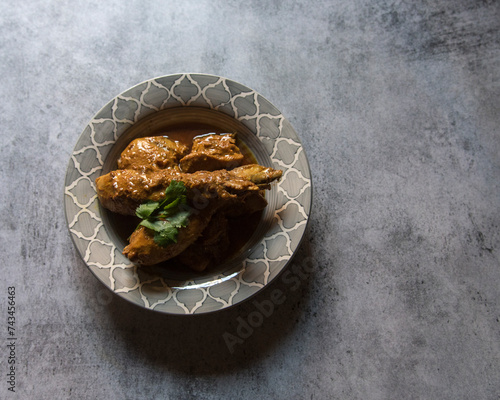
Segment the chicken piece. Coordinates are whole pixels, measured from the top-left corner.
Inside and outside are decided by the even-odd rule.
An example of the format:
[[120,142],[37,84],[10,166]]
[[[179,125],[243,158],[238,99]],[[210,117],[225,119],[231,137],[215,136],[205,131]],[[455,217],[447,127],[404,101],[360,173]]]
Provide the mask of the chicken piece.
[[[236,169],[229,171],[225,170],[211,171],[199,171],[191,174],[183,173],[170,169],[160,170],[147,173],[129,169],[113,171],[96,179],[96,186],[98,197],[102,206],[113,212],[125,215],[134,215],[136,209],[139,205],[148,201],[157,201],[164,198],[166,189],[172,180],[183,181],[188,191],[188,198],[194,207],[201,207],[207,204],[208,199],[216,197],[220,199],[229,198],[238,194],[250,192],[260,192],[262,185],[267,185],[281,177],[282,171],[256,165],[252,168]],[[257,179],[257,185],[251,179]],[[255,197],[253,201],[261,202]],[[247,171],[252,171],[251,175]]]
[[139,205],[148,201],[156,201],[161,200],[164,196],[164,192],[172,180],[180,180],[181,173],[174,170],[169,169],[147,173],[130,169],[116,170],[101,176],[96,179],[96,190],[101,205],[113,212],[124,215],[134,215],[136,209]]
[[196,240],[207,226],[213,214],[216,210],[214,207],[202,213],[194,214],[189,218],[189,223],[185,228],[181,228],[178,235],[177,242],[164,247],[159,246],[154,240],[154,232],[140,225],[132,234],[129,240],[129,244],[123,249],[123,254],[133,262],[143,265],[153,265],[170,259],[180,254]]
[[172,168],[179,169],[178,163],[180,159],[187,154],[189,150],[187,146],[179,142],[174,141],[164,136],[149,137],[139,138],[132,141],[121,154],[117,162],[119,169],[133,169],[142,171],[146,171],[159,169]]
[[240,150],[236,144],[235,134],[211,134],[194,138],[191,152],[180,160],[180,167],[183,172],[193,172],[201,170],[205,170],[212,171],[220,169],[231,169],[238,166],[242,163],[244,157]]

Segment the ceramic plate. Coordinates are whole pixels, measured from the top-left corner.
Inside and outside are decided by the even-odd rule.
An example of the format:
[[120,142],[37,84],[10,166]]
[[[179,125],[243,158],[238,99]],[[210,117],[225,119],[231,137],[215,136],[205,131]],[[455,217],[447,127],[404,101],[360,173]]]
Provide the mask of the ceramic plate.
[[[286,118],[267,100],[252,89],[226,78],[203,74],[178,74],[151,79],[135,86],[114,98],[98,112],[85,128],[77,142],[70,159],[65,181],[64,204],[68,227],[76,248],[93,274],[113,292],[131,302],[146,308],[169,314],[195,314],[211,312],[229,307],[247,299],[262,289],[280,274],[292,258],[303,237],[311,210],[312,190],[309,165],[299,138]],[[114,169],[119,154],[133,138],[157,133],[158,129],[164,129],[184,123],[202,123],[224,131],[237,131],[239,139],[250,149],[259,163],[284,171],[282,179],[266,193],[268,204],[253,235],[237,255],[225,263],[204,273],[172,270],[158,267],[138,267],[121,254],[125,243],[111,213],[101,207],[97,198],[95,183],[97,177]]]

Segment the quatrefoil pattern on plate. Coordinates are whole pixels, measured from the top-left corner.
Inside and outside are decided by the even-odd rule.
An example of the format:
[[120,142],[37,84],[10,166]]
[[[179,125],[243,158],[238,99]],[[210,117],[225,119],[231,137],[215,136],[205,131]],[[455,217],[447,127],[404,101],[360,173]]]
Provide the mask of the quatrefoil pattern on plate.
[[[271,282],[286,266],[297,249],[304,234],[311,208],[312,192],[310,172],[306,156],[299,138],[286,118],[267,100],[255,91],[226,78],[203,74],[177,74],[152,79],[137,85],[117,96],[99,111],[84,129],[70,158],[65,181],[64,202],[68,227],[76,248],[89,268],[100,281],[115,293],[138,305],[161,312],[175,314],[205,313],[229,307],[248,298]],[[131,126],[153,113],[179,107],[196,107],[221,112],[242,124],[257,137],[274,167],[283,170],[283,176],[277,187],[272,224],[266,233],[237,266],[231,270],[180,281],[171,280],[160,274],[155,274],[133,264],[122,255],[107,227],[99,206],[94,181],[102,172],[105,160],[116,141]]]

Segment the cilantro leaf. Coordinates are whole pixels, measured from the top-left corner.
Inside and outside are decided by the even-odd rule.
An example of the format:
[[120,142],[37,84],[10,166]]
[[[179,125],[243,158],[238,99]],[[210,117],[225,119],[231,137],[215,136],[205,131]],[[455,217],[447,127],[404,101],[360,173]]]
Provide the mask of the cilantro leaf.
[[190,211],[184,210],[178,212],[172,216],[166,219],[169,222],[174,226],[178,228],[187,226],[188,222],[188,219],[190,215]]
[[185,195],[186,191],[185,185],[182,181],[178,181],[172,180],[170,184],[167,188],[165,192],[166,196],[169,197],[176,198]]
[[159,232],[156,232],[154,236],[154,242],[160,246],[164,247],[172,243],[177,243],[178,229],[173,226],[169,224],[167,225],[166,225],[164,229]]
[[156,232],[161,232],[162,229],[164,229],[165,221],[157,220],[151,221],[153,220],[144,220],[138,225],[143,226]]
[[151,202],[153,201],[146,203],[140,205],[136,210],[136,216],[142,219],[146,219],[150,217],[150,216],[158,207],[159,206],[159,202]]
[[175,211],[182,202],[182,198],[178,198],[176,199],[170,203],[165,205],[160,213],[165,215],[166,216]]
[[154,237],[154,242],[163,247],[177,242],[178,228],[186,227],[188,225],[191,212],[183,206],[187,203],[185,183],[172,180],[170,184],[165,191],[165,198],[160,202],[156,202],[150,201],[139,206],[136,210],[136,215],[143,220],[138,225],[143,226],[155,232]]

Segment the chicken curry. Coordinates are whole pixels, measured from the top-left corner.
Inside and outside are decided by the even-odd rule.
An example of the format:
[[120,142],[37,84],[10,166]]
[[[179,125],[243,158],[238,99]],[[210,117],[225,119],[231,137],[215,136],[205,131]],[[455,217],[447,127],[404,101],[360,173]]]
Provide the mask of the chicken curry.
[[[128,244],[122,252],[133,262],[142,265],[153,265],[172,260],[200,272],[223,261],[242,247],[248,239],[258,223],[262,210],[266,207],[265,190],[270,188],[271,183],[281,179],[282,171],[258,165],[250,151],[237,141],[236,135],[232,133],[211,133],[199,135],[174,134],[169,132],[167,136],[156,136],[139,138],[132,141],[121,154],[117,162],[117,169],[96,179],[97,194],[102,206],[116,215],[135,217],[136,229],[129,235]],[[137,218],[143,219],[139,225]]]

